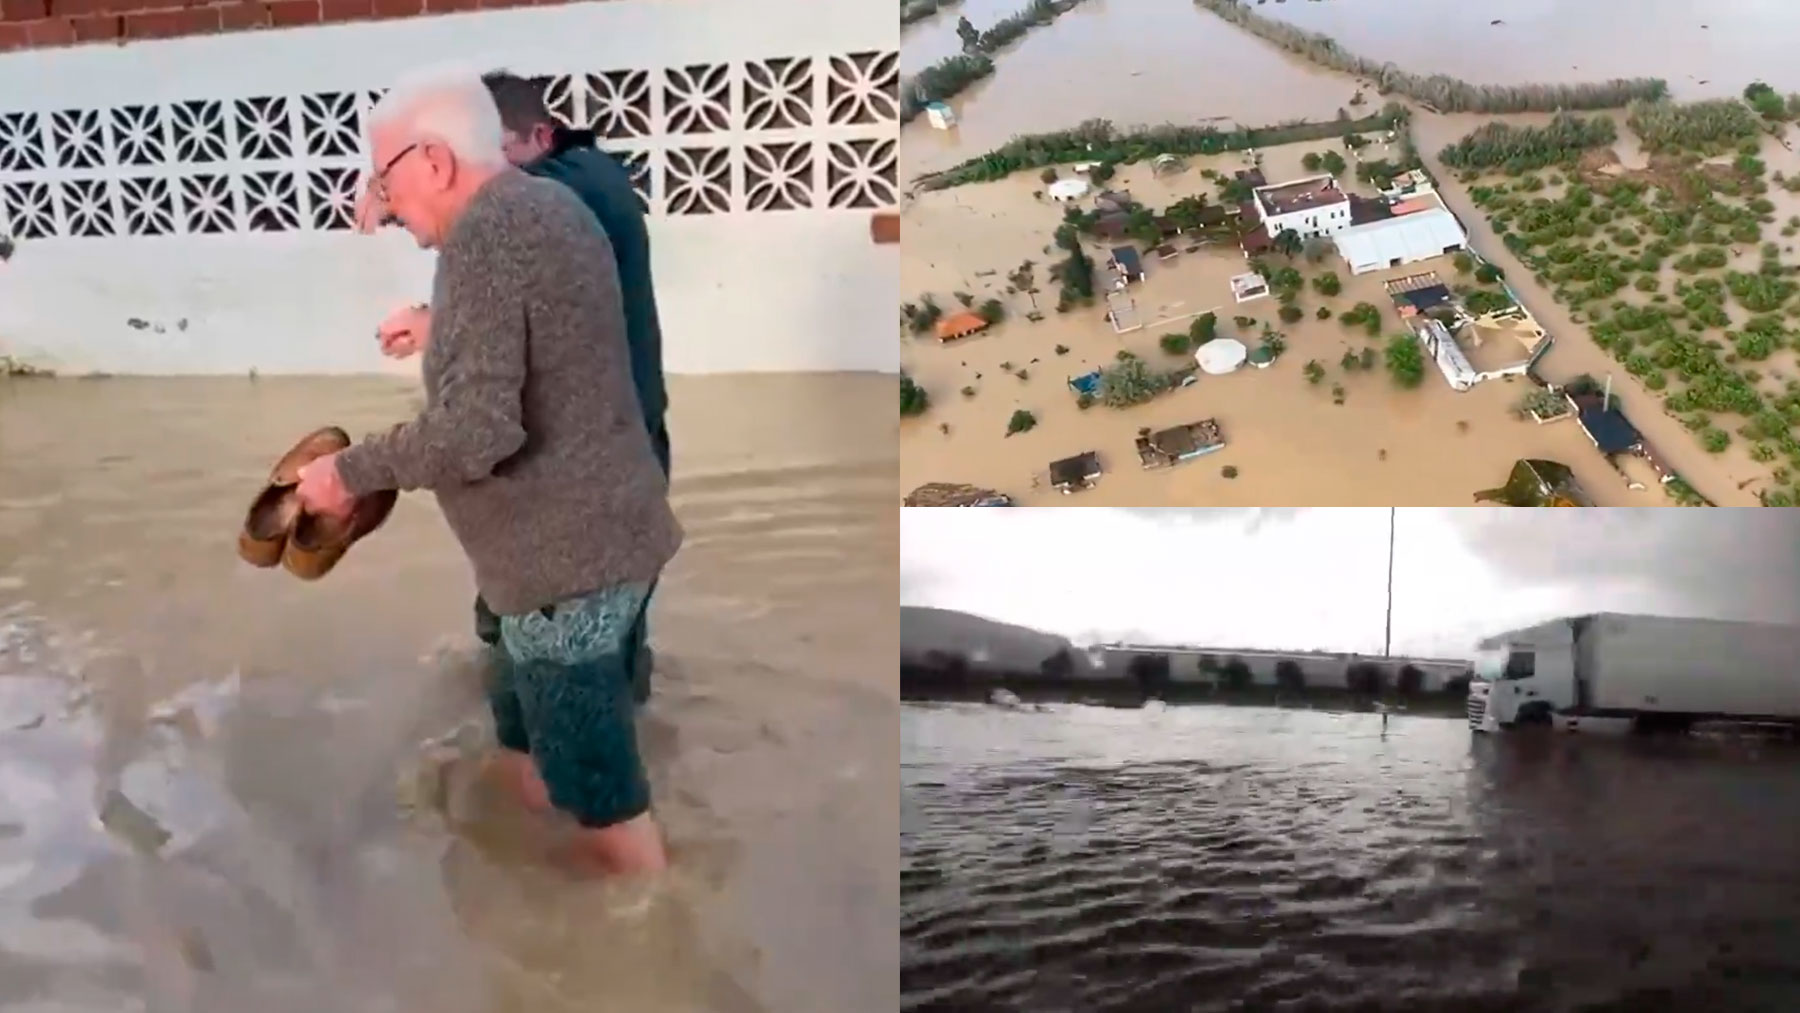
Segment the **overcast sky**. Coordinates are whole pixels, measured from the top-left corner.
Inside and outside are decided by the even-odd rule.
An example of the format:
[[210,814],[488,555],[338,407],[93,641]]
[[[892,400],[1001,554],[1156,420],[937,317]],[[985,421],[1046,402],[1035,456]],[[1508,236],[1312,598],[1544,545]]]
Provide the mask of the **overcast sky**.
[[[1379,652],[1382,647],[1388,511],[1343,508],[1302,510],[1049,508],[973,509],[905,509],[902,515],[901,602],[955,609],[1066,635],[1080,642],[1118,639],[1162,643]],[[1550,617],[1587,611],[1622,611],[1800,622],[1800,512],[1776,509],[1541,509],[1399,509],[1396,523],[1394,653],[1463,657],[1479,637]]]

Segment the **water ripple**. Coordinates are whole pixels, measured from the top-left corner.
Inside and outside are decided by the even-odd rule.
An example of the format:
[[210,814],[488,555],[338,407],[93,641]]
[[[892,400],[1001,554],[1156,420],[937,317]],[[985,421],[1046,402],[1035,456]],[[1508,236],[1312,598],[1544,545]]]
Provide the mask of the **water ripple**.
[[1770,1010],[1800,1009],[1800,921],[1792,915],[1800,894],[1800,754],[1715,743],[1645,744],[1588,740],[1476,741],[1454,720],[1400,719],[1385,739],[1354,717],[1195,707],[1158,714],[1071,707],[1034,715],[987,708],[908,708],[902,716],[902,982],[905,1010]]

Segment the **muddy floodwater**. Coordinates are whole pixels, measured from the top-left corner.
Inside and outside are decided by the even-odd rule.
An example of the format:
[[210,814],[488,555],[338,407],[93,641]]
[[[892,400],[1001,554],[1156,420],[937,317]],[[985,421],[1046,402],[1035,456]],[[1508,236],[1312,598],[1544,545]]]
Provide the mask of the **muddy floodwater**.
[[[903,169],[909,173],[943,166],[993,148],[1016,134],[1060,129],[1097,116],[1119,124],[1218,121],[1260,126],[1295,118],[1328,118],[1355,93],[1353,80],[1311,66],[1235,29],[1187,0],[1088,0],[995,55],[996,73],[955,98],[960,124],[952,131],[934,131],[921,118],[903,130]],[[1733,95],[1758,76],[1782,91],[1800,89],[1800,73],[1786,51],[1800,26],[1800,7],[1758,0],[1697,4],[1687,0],[1643,0],[1629,4],[1555,0],[1485,0],[1479,4],[1445,0],[1297,0],[1259,6],[1258,13],[1332,35],[1351,51],[1419,73],[1445,72],[1478,83],[1587,81],[1639,76],[1663,77],[1681,99]],[[908,75],[957,51],[956,19],[965,15],[980,29],[1024,6],[1007,0],[967,0],[902,30],[900,62]]]
[[234,534],[272,459],[308,429],[334,422],[359,435],[407,417],[419,397],[414,383],[393,379],[0,380],[0,1011],[518,1012],[879,1010],[895,1008],[896,547],[894,432],[889,376],[776,375],[672,379],[673,499],[688,539],[659,588],[651,625],[659,670],[640,731],[676,871],[656,890],[570,884],[544,860],[562,828],[522,817],[479,774],[486,729],[467,566],[428,496],[405,495],[391,519],[317,585],[248,567],[234,557]]
[[1377,715],[1214,707],[1120,710],[1065,705],[1025,713],[977,705],[910,705],[902,712],[902,1009],[1522,1011],[1782,1011],[1800,1008],[1800,831],[1800,755],[1791,748],[1700,740],[1667,742],[1563,736],[1475,737],[1461,720],[1397,716],[1384,739]]

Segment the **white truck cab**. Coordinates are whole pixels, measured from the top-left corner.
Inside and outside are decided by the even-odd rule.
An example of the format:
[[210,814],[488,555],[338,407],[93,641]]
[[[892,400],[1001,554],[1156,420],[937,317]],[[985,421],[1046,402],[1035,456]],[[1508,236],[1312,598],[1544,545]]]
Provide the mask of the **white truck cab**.
[[1579,702],[1576,675],[1577,634],[1591,620],[1590,616],[1557,620],[1498,635],[1480,643],[1469,701],[1470,726],[1486,732],[1519,724],[1550,724],[1557,714],[1575,709]]

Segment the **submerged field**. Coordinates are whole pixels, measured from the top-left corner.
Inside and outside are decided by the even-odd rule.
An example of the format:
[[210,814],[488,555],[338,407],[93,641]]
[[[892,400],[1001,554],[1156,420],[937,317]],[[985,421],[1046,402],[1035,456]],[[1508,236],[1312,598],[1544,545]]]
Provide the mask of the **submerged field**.
[[[1178,253],[1167,261],[1149,253],[1153,231],[1115,241],[1145,250],[1146,279],[1129,290],[1140,329],[1119,335],[1107,321],[1103,269],[1090,298],[1062,291],[1072,251],[1057,241],[1068,211],[1046,198],[1047,176],[1070,177],[1065,166],[921,194],[904,209],[902,366],[926,404],[901,426],[903,488],[940,480],[998,488],[1025,503],[1144,504],[1469,505],[1479,490],[1500,485],[1518,458],[1548,458],[1569,464],[1592,495],[1605,505],[1659,505],[1669,501],[1659,489],[1630,490],[1571,422],[1540,425],[1521,419],[1516,410],[1531,386],[1524,380],[1490,381],[1465,394],[1452,391],[1431,364],[1388,351],[1403,329],[1382,284],[1397,277],[1433,270],[1475,304],[1505,302],[1496,275],[1465,258],[1445,258],[1355,277],[1328,247],[1269,255],[1262,266],[1278,288],[1273,296],[1237,304],[1228,282],[1249,268],[1234,240],[1200,231],[1172,240]],[[1194,205],[1229,203],[1224,180],[1250,163],[1235,153],[1188,159],[1183,167],[1157,172],[1147,163],[1122,166],[1105,185],[1128,193],[1145,211],[1198,214]],[[1170,470],[1142,471],[1132,443],[1139,432],[1216,418],[1227,448]],[[1169,373],[1193,367],[1194,340],[1210,335],[1281,349],[1274,363],[1151,393]],[[1050,489],[1045,474],[1050,461],[1090,451],[1099,453],[1105,473],[1097,488],[1071,498]],[[1263,171],[1272,181],[1304,175],[1327,153],[1348,154],[1335,140],[1263,148]],[[1143,376],[1119,396],[1082,399],[1066,381],[1096,369],[1117,370],[1124,355]],[[932,337],[930,322],[965,307],[1004,317],[985,332],[947,344]],[[1083,234],[1077,244],[1087,262],[1102,267],[1114,240]],[[1368,162],[1400,158],[1400,144],[1374,140],[1362,153]],[[1351,192],[1375,193],[1350,170],[1340,177]]]
[[1734,99],[1702,103],[1635,105],[1620,123],[1564,117],[1530,130],[1486,128],[1444,153],[1446,163],[1461,166],[1461,181],[1504,244],[1621,368],[1617,378],[1643,386],[1704,450],[1756,475],[1747,485],[1767,505],[1788,506],[1799,500],[1800,425],[1800,304],[1794,241],[1800,230],[1800,160],[1781,137],[1783,128]]

